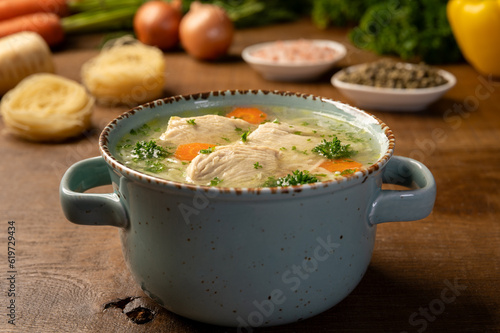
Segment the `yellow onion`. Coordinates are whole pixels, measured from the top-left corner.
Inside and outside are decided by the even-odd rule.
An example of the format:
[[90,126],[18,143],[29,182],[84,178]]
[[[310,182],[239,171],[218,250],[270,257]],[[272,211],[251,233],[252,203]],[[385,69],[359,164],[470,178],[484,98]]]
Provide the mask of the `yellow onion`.
[[187,53],[196,58],[202,60],[214,60],[226,54],[232,42],[234,33],[234,25],[223,8],[210,4],[203,4],[199,2],[193,2],[187,14],[182,18],[179,29],[180,37],[180,42]]

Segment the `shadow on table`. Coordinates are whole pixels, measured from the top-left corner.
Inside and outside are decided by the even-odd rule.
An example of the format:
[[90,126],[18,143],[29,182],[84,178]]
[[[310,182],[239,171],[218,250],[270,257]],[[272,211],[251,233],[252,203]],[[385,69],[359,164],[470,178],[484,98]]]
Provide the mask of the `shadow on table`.
[[[493,315],[488,308],[475,297],[471,288],[467,288],[466,282],[459,279],[442,281],[437,285],[432,285],[421,283],[412,285],[405,281],[401,281],[378,268],[370,266],[367,271],[365,276],[356,289],[345,299],[340,303],[324,313],[297,323],[273,327],[240,329],[239,332],[272,333],[297,332],[368,332],[372,333],[385,332],[409,333],[414,332],[466,332],[470,333],[481,332],[494,332],[494,322]],[[237,332],[239,330],[202,324],[187,319],[176,317],[188,328],[186,332]]]

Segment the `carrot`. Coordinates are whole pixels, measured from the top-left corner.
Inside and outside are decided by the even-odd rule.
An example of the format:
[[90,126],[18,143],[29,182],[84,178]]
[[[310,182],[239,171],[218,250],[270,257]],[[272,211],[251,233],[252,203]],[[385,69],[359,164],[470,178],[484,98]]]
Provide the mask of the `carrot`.
[[25,15],[34,13],[41,12],[53,13],[59,16],[64,16],[68,14],[69,10],[65,0],[11,0],[9,1],[0,1],[0,21],[9,19]]
[[354,171],[355,172],[359,170],[362,166],[362,164],[358,162],[348,159],[337,159],[333,160],[329,160],[325,162],[324,162],[319,166],[331,172],[342,172],[349,169]]
[[217,146],[213,144],[201,143],[190,143],[188,144],[182,144],[178,146],[174,154],[175,157],[180,160],[186,161],[190,161],[192,160],[199,154],[200,150],[203,150],[211,148]]
[[259,124],[266,120],[268,115],[259,109],[254,107],[237,107],[225,116],[232,118],[239,118],[253,124]]
[[52,13],[35,13],[21,16],[0,22],[0,38],[12,34],[23,31],[30,31],[38,33],[47,43],[48,45],[52,46],[61,42],[64,38],[64,31],[62,27],[61,22],[58,16]]

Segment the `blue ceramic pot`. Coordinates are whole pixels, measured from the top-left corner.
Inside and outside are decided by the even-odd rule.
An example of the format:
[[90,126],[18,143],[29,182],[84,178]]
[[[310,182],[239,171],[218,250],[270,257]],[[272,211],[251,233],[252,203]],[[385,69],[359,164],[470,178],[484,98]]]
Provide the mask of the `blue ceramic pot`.
[[[408,158],[393,156],[394,138],[390,129],[378,119],[364,112],[341,103],[310,95],[262,91],[219,91],[194,95],[171,97],[140,106],[119,116],[105,128],[100,137],[101,156],[82,161],[70,167],[62,179],[60,191],[62,206],[67,218],[74,223],[88,225],[111,225],[119,228],[125,260],[136,281],[149,296],[167,309],[177,314],[206,323],[238,327],[249,332],[253,327],[285,324],[313,316],[332,307],[348,295],[360,281],[369,265],[374,245],[377,224],[384,222],[417,220],[425,217],[431,212],[435,199],[435,182],[429,170],[419,162]],[[191,109],[203,114],[205,108],[249,104],[288,106],[330,113],[367,130],[380,145],[383,152],[376,164],[340,180],[283,188],[223,188],[188,185],[160,179],[132,170],[119,162],[114,156],[115,144],[129,131],[157,117],[175,115]],[[102,194],[82,193],[86,190],[104,184],[113,184],[114,193]],[[380,189],[383,182],[414,187],[410,190],[398,191]]]

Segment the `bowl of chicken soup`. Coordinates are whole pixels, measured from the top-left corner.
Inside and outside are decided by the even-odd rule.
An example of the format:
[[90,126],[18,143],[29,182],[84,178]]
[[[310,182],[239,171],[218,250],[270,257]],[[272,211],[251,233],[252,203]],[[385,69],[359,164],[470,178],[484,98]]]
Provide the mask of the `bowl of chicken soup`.
[[[379,119],[361,110],[326,98],[305,94],[277,91],[218,91],[165,98],[135,108],[121,115],[106,126],[99,139],[100,156],[78,162],[67,170],[60,184],[61,205],[68,220],[76,224],[115,226],[119,232],[124,258],[134,278],[148,296],[170,311],[182,316],[205,323],[249,329],[257,327],[285,324],[308,318],[327,310],[349,295],[363,277],[371,259],[378,224],[395,221],[411,221],[425,218],[432,210],[436,194],[433,174],[421,163],[409,158],[394,155],[395,138],[389,127]],[[113,193],[83,193],[89,188],[112,183]],[[382,190],[383,183],[407,186],[407,191]]]

